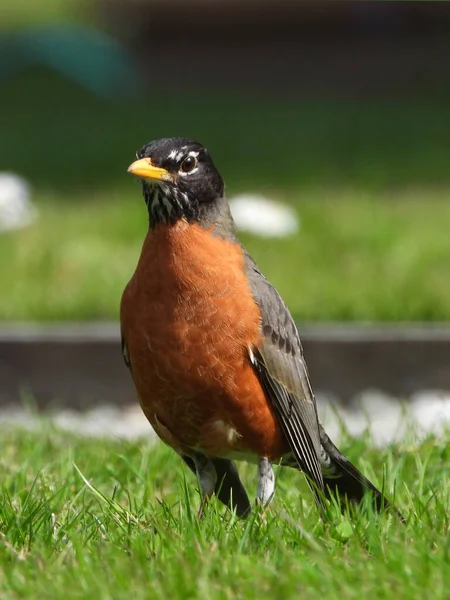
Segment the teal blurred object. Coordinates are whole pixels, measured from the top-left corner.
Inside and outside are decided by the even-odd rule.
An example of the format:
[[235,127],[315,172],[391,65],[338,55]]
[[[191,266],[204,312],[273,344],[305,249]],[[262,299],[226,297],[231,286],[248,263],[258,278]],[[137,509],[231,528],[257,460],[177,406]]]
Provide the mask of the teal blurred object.
[[120,44],[102,32],[93,28],[75,25],[58,24],[31,28],[3,36],[0,40],[0,83],[24,68],[35,65],[44,66],[61,73],[86,88],[99,97],[106,98],[114,94],[115,97],[127,97],[136,93],[139,87],[138,75],[130,57]]

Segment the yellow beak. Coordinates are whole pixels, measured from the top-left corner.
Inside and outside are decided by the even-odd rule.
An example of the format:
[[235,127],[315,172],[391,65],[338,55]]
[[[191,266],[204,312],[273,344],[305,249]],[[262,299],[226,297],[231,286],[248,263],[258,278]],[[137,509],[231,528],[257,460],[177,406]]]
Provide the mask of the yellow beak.
[[171,180],[172,178],[171,174],[165,169],[158,167],[154,166],[149,158],[142,158],[132,163],[128,168],[128,172],[134,175],[145,179],[149,179],[162,181],[166,180]]

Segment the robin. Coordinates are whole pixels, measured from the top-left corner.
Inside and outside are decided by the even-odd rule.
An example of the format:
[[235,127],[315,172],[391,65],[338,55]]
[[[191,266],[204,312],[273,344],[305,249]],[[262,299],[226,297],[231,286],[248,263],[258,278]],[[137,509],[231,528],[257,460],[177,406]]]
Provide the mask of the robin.
[[303,471],[320,507],[325,508],[324,499],[334,492],[355,502],[361,501],[366,490],[370,490],[377,510],[390,505],[380,491],[351,463],[344,457],[326,434],[320,422],[296,325],[281,296],[264,276],[238,239],[221,178],[207,149],[197,142],[183,138],[169,138],[150,142],[141,149],[127,171],[142,179],[144,197],[149,217],[149,227],[135,272],[125,289],[121,303],[121,328],[123,357],[130,371],[142,409],[158,436],[178,453],[198,477],[204,504],[214,494],[242,518],[250,514],[251,505],[233,460],[243,460],[258,463],[257,501],[266,507],[274,494],[274,461]]

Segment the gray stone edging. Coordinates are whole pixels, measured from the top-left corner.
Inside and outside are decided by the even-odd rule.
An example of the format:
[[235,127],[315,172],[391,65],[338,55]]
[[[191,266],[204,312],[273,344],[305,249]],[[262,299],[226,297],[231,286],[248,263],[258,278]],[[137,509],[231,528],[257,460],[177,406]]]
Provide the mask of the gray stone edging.
[[[119,405],[125,405],[135,401],[130,377],[121,359],[118,323],[85,323],[23,324],[0,324],[0,406],[29,398],[40,407],[67,406],[75,408],[88,408],[104,402]],[[336,396],[345,404],[356,394],[366,389],[377,389],[403,398],[420,389],[450,389],[450,324],[362,324],[322,323],[299,325],[301,336],[314,389],[318,392]]]

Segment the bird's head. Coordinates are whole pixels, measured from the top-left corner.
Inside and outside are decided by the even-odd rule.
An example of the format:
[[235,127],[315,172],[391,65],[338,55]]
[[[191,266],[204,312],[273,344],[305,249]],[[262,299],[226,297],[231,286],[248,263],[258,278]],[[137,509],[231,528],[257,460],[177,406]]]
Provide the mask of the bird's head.
[[174,223],[179,219],[213,225],[218,219],[221,209],[226,201],[224,197],[224,184],[206,148],[194,141],[184,138],[166,138],[147,143],[137,154],[137,160],[130,165],[128,171],[142,179],[144,196],[150,219],[150,228],[160,223]]

